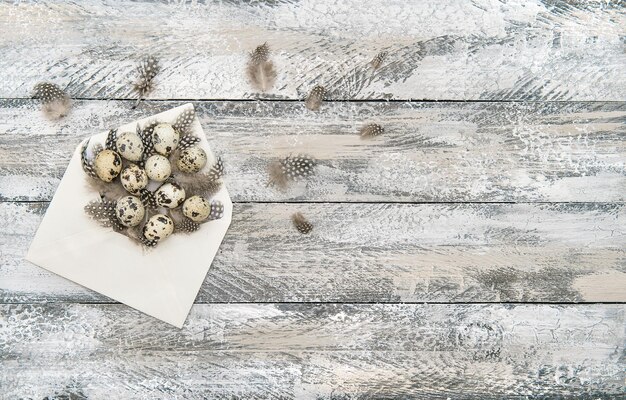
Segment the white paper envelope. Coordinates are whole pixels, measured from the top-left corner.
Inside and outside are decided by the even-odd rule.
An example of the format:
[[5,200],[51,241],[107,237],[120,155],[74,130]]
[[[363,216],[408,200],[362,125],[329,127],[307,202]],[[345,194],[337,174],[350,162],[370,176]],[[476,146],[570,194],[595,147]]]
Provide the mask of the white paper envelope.
[[[99,194],[86,184],[86,174],[82,169],[79,144],[70,162],[52,201],[29,249],[26,259],[48,270],[177,327],[182,326],[230,224],[232,215],[232,203],[224,186],[214,198],[224,203],[224,216],[220,219],[204,223],[198,231],[190,234],[175,234],[159,243],[155,248],[146,249],[125,236],[103,227],[86,215],[83,208],[90,201],[99,199]],[[135,130],[136,124],[154,120],[173,123],[178,115],[186,109],[193,108],[192,103],[119,127],[120,131]],[[207,152],[207,169],[215,160],[197,117],[193,123],[192,132],[201,139],[200,146]],[[91,143],[105,143],[107,132],[92,137]]]

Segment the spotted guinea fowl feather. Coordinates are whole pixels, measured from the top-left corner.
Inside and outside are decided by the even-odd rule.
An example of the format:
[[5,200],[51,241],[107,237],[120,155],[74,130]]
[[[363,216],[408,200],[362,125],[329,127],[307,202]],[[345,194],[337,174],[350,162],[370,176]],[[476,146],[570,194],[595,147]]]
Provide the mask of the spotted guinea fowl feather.
[[181,137],[179,141],[178,148],[179,150],[183,150],[193,146],[200,142],[200,138],[199,138],[192,134],[186,134],[185,136]]
[[278,161],[274,162],[269,165],[269,171],[270,179],[269,184],[274,185],[284,190],[288,186],[290,182],[309,177],[314,173],[314,168],[316,165],[316,161],[311,156],[303,154],[293,156],[288,156]]
[[320,85],[316,85],[311,91],[305,101],[305,106],[310,110],[315,111],[319,110],[324,99],[326,93],[326,89]]
[[84,208],[87,215],[104,227],[110,227],[117,231],[122,231],[126,228],[118,220],[115,212],[116,202],[105,197],[100,198],[102,199],[89,202]]
[[275,82],[277,74],[273,62],[269,59],[270,53],[269,45],[265,43],[256,48],[252,53],[250,53],[246,71],[249,81],[254,88],[260,91],[265,92],[271,89]]
[[291,218],[293,224],[296,228],[301,234],[307,234],[311,232],[313,228],[313,226],[304,216],[301,212],[297,212],[292,215]]
[[382,64],[385,60],[389,52],[383,51],[379,53],[370,61],[370,67],[375,71],[380,68]]
[[42,106],[42,110],[45,116],[53,120],[58,119],[68,114],[71,108],[71,100],[68,94],[58,86],[55,84],[47,82],[42,82],[35,85],[33,92],[33,98],[40,99]]
[[160,67],[157,59],[152,56],[148,56],[141,61],[137,67],[138,78],[133,84],[132,89],[136,94],[138,98],[136,104],[131,108],[136,108],[140,101],[155,89],[155,76],[160,72]]
[[113,151],[117,151],[117,129],[112,129],[108,131],[107,137],[105,143],[105,148]]
[[365,125],[360,129],[360,136],[365,139],[375,137],[384,134],[384,129],[381,125],[374,123],[370,123]]
[[93,160],[89,159],[87,153],[89,146],[90,141],[88,138],[83,144],[81,151],[81,162],[84,172],[88,174],[91,178],[97,178],[93,164]]
[[195,117],[195,108],[191,107],[186,109],[180,113],[177,117],[175,121],[172,125],[175,130],[182,136],[190,133]]

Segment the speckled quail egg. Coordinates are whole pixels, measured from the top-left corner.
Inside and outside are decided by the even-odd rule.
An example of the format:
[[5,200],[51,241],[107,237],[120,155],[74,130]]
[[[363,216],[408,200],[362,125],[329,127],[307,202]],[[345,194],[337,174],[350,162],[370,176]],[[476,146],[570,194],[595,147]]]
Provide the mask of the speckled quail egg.
[[122,168],[122,160],[119,154],[111,150],[106,149],[99,152],[96,156],[94,162],[94,169],[97,176],[104,182],[111,182],[114,178],[118,176]]
[[117,138],[116,145],[118,153],[124,158],[131,161],[138,161],[141,159],[144,149],[144,147],[141,139],[137,133],[133,132],[124,132]]
[[168,159],[161,155],[156,154],[151,156],[146,160],[145,165],[145,171],[148,177],[149,178],[156,181],[161,182],[165,181],[170,176],[171,172],[171,165]]
[[143,230],[143,234],[146,239],[158,241],[166,238],[172,234],[174,229],[174,224],[171,218],[165,215],[161,214],[156,214],[150,218],[144,226]]
[[145,188],[148,184],[148,177],[145,171],[135,164],[131,164],[122,171],[120,175],[120,180],[123,186],[129,193],[133,194],[137,194],[140,190]]
[[155,151],[162,155],[168,156],[177,148],[179,141],[179,134],[170,124],[162,123],[154,127],[153,134],[153,143]]
[[185,190],[179,185],[175,183],[167,183],[159,187],[155,193],[155,198],[158,205],[162,207],[171,208],[175,208],[179,206],[184,203],[185,197]]
[[179,169],[183,172],[190,173],[196,173],[206,165],[207,161],[207,156],[205,151],[201,148],[197,146],[192,146],[181,151],[178,158],[177,165]]
[[143,220],[145,213],[144,206],[139,198],[132,196],[126,196],[119,199],[116,204],[115,210],[117,218],[124,226],[131,227],[138,225]]
[[211,209],[211,205],[207,200],[199,196],[195,195],[190,197],[184,202],[182,210],[184,215],[190,219],[195,222],[200,222],[205,220],[209,216]]

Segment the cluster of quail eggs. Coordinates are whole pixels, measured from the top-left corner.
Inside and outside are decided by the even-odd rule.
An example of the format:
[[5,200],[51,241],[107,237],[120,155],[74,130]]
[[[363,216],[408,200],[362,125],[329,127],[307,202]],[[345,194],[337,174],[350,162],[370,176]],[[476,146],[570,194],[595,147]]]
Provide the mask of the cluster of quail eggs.
[[[128,194],[118,199],[115,206],[115,216],[124,227],[137,227],[147,218],[141,232],[148,242],[156,243],[170,236],[174,231],[174,221],[167,214],[159,213],[149,216],[140,195],[153,181],[161,184],[153,193],[155,204],[166,210],[181,207],[183,215],[196,223],[204,222],[211,215],[211,203],[204,198],[196,195],[188,197],[183,187],[169,179],[172,173],[170,158],[178,147],[181,138],[179,132],[169,123],[160,123],[152,129],[152,153],[148,158],[143,157],[146,151],[144,142],[137,132],[127,131],[115,136],[114,145],[107,143],[107,148],[99,151],[93,161],[93,173],[104,182],[113,182],[119,175],[119,181]],[[178,170],[184,173],[197,173],[207,164],[207,154],[201,147],[194,145],[179,150],[175,160]]]

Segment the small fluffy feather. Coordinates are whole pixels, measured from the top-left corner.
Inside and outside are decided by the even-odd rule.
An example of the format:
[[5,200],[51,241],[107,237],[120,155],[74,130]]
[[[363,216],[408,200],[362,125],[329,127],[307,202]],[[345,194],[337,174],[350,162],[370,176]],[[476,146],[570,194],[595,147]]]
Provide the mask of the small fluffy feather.
[[250,55],[246,70],[248,78],[252,86],[256,89],[265,92],[271,89],[275,82],[277,74],[273,62],[269,60],[270,50],[268,44],[266,43],[257,47]]
[[290,182],[311,176],[313,174],[316,161],[311,156],[303,154],[293,156],[288,156],[283,159],[270,164],[268,170],[270,177],[269,184],[277,186],[282,189],[286,188]]
[[293,224],[296,228],[301,234],[307,234],[311,232],[313,228],[313,225],[304,217],[302,213],[299,212],[292,214],[291,219]]
[[383,51],[379,53],[370,61],[370,65],[373,71],[377,70],[382,64],[386,58],[388,53],[389,52]]
[[317,85],[312,89],[305,102],[305,106],[310,110],[314,111],[318,111],[324,99],[326,93],[326,89],[321,85]]
[[198,195],[204,197],[212,197],[222,188],[222,181],[213,179],[213,177],[208,173],[197,173],[195,174],[180,174],[176,176],[176,180],[185,190],[187,197],[191,197],[193,195]]
[[360,130],[361,139],[362,138],[370,138],[378,136],[384,134],[384,129],[381,125],[374,123],[370,123],[363,126]]
[[33,98],[41,99],[42,109],[45,116],[53,120],[58,119],[68,114],[71,108],[71,100],[67,93],[58,86],[54,84],[46,82],[42,82],[37,84],[34,89]]
[[159,72],[160,68],[158,61],[155,57],[148,56],[138,64],[137,71],[139,76],[133,85],[133,90],[139,98],[133,108],[137,107],[140,101],[153,91],[155,87],[154,79]]

